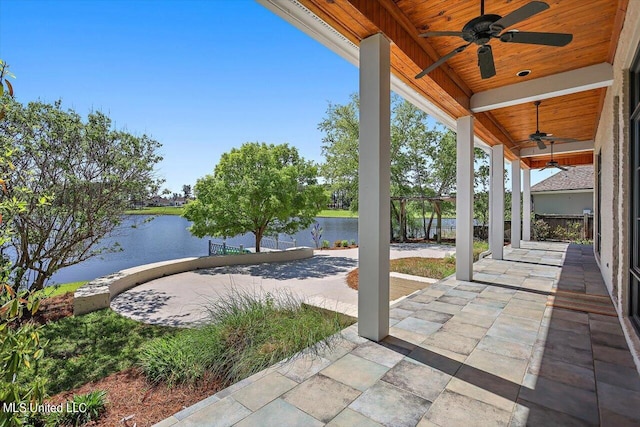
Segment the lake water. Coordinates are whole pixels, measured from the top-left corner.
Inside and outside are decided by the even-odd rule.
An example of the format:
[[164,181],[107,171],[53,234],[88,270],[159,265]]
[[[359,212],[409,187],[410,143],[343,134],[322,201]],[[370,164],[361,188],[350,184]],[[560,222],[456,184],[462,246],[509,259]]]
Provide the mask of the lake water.
[[[123,251],[103,254],[76,265],[62,269],[53,276],[50,285],[77,281],[89,280],[116,272],[120,270],[144,264],[187,257],[208,255],[208,241],[213,240],[222,243],[221,239],[198,238],[191,235],[187,229],[191,223],[180,216],[165,215],[156,217],[150,221],[144,222],[150,217],[140,216],[128,216],[114,235],[103,240],[101,246],[110,246],[116,241]],[[335,240],[358,240],[358,218],[317,218],[316,220],[323,229],[322,240],[328,240],[332,245]],[[255,247],[255,239],[252,232],[244,235],[227,239],[227,244],[233,246]],[[314,246],[309,228],[299,232],[293,236],[299,246]],[[443,227],[452,225],[456,220],[443,220]],[[280,236],[281,240],[291,241],[291,236]]]

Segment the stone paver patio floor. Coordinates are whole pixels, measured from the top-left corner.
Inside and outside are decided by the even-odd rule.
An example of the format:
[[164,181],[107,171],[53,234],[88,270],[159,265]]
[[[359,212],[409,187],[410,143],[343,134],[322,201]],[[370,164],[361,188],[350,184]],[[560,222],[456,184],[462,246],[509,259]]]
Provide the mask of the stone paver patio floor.
[[394,426],[461,426],[640,425],[640,380],[617,318],[547,306],[548,294],[555,289],[596,294],[607,293],[589,247],[555,243],[523,242],[523,249],[506,249],[503,261],[484,259],[474,265],[474,283],[447,278],[392,306],[389,336],[378,344],[357,336],[357,324],[344,330],[331,349],[318,349],[319,356],[304,355],[250,377],[161,422],[158,426]]

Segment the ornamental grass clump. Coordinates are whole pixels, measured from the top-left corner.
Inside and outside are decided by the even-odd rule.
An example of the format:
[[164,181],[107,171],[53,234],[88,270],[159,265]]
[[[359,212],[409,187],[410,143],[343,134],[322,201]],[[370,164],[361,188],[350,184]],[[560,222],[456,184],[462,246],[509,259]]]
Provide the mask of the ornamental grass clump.
[[85,394],[75,395],[71,401],[66,402],[63,406],[63,412],[59,413],[53,413],[49,418],[47,425],[60,426],[82,426],[92,421],[96,421],[103,415],[106,410],[106,391],[101,390],[97,390]]
[[287,292],[255,293],[233,290],[223,298],[208,303],[210,323],[195,329],[186,330],[173,337],[166,337],[152,341],[142,348],[141,366],[148,379],[155,383],[162,382],[168,384],[195,383],[204,378],[213,377],[227,384],[236,382],[281,361],[289,358],[302,351],[313,352],[331,345],[335,334],[352,322],[344,317],[302,304],[300,300]]

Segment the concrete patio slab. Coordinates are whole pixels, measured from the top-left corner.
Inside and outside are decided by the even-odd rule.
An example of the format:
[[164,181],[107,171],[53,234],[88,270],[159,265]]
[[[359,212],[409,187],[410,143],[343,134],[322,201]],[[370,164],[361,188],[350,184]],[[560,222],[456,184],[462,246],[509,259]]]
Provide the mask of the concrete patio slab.
[[[217,425],[233,416],[237,425],[413,426],[529,426],[640,425],[640,379],[628,349],[620,339],[622,333],[617,318],[547,306],[539,289],[526,288],[526,279],[512,290],[502,283],[478,285],[476,295],[465,306],[435,301],[424,304],[414,300],[430,290],[408,297],[402,309],[393,308],[403,319],[390,328],[390,335],[380,342],[371,342],[358,337],[356,324],[344,330],[334,348],[321,353],[321,360],[303,365],[296,359],[215,395],[207,404],[201,404],[179,421],[175,416],[165,420],[163,426]],[[593,276],[582,250],[567,250],[568,244],[523,242],[523,249],[505,249],[505,261],[484,259],[475,264],[475,269],[517,269],[519,261],[510,259],[528,257],[556,261],[557,265],[535,265],[530,274],[553,276],[553,289],[564,288],[563,265],[569,265],[574,276],[582,270],[593,282],[600,276]],[[448,279],[432,286],[431,290],[473,292],[473,283]],[[479,299],[503,303],[496,305],[478,304]],[[268,387],[258,386],[267,378],[274,383]],[[303,375],[301,366],[309,366],[309,375]],[[578,255],[581,263],[571,261]],[[434,307],[454,312],[437,311]],[[533,316],[527,310],[541,314]]]

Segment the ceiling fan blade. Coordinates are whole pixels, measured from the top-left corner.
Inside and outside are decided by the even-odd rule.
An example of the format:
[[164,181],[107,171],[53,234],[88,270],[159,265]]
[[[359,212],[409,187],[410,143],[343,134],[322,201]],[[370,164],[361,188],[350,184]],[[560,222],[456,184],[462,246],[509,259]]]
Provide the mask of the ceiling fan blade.
[[516,43],[531,44],[562,47],[566,45],[572,41],[573,35],[564,33],[525,32],[510,31],[500,35],[500,41],[508,43]]
[[550,168],[547,166],[542,167],[544,168],[539,169],[540,171]]
[[545,150],[547,148],[543,141],[540,139],[539,139],[534,142],[536,142],[539,149],[541,150]]
[[478,66],[479,64],[482,79],[486,79],[495,76],[496,73],[494,59],[493,60],[492,50],[490,45],[483,45],[478,48],[477,52],[478,58]]
[[432,32],[427,32],[420,34],[419,33],[419,37],[425,37],[448,36],[453,36],[464,37],[467,33],[463,32],[451,31],[430,31]]
[[554,166],[559,169],[564,171],[568,171],[568,168],[558,165]]
[[469,44],[466,45],[460,46],[455,49],[446,55],[442,57],[435,62],[430,66],[425,69],[417,75],[415,77],[416,80],[422,77],[438,67],[451,58],[457,54],[461,52],[469,46]]
[[532,1],[498,20],[489,27],[493,30],[497,30],[501,31],[511,26],[529,18],[534,15],[539,13],[549,8],[549,5],[541,1]]
[[557,142],[577,142],[578,140],[570,138],[562,138],[550,136],[545,136],[547,137],[541,137],[542,140],[545,140]]

